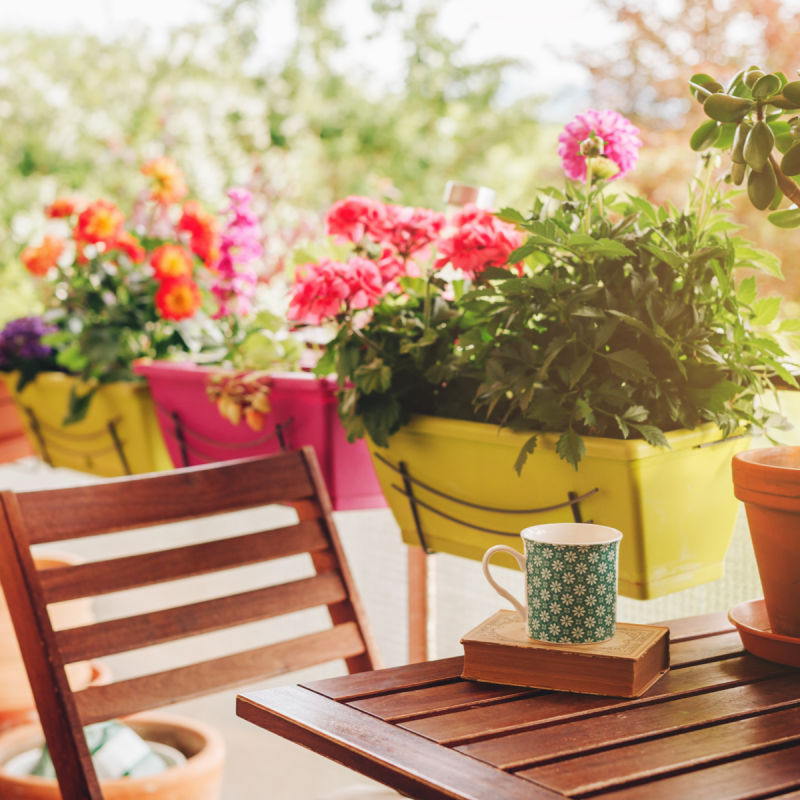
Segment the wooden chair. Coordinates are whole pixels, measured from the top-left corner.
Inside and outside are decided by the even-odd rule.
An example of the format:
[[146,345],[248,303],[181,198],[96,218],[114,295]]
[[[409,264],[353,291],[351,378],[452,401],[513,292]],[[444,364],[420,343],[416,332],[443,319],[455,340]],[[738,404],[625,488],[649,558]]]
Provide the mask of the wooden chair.
[[[292,452],[147,476],[115,479],[99,484],[66,489],[0,494],[0,577],[64,799],[103,800],[82,729],[84,725],[138,712],[340,658],[345,660],[350,673],[377,668],[379,658],[337,535],[328,495],[312,448]],[[326,604],[334,626],[328,630],[210,661],[72,693],[66,679],[65,664],[184,638]],[[53,630],[47,610],[48,603],[115,592],[305,553],[309,553],[316,573],[313,577],[203,602],[57,632]],[[294,506],[300,519],[296,525],[203,543],[37,572],[31,554],[31,545],[100,535],[278,503]]]

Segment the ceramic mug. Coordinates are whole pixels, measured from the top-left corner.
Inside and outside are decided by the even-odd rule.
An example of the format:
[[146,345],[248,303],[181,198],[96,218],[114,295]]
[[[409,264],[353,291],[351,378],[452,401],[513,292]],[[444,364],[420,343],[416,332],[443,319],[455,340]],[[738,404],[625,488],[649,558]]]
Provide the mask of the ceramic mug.
[[[610,640],[615,634],[619,543],[623,534],[612,528],[586,523],[555,523],[528,527],[521,532],[525,555],[506,545],[492,546],[484,555],[482,563],[484,575],[497,593],[511,602],[527,629],[528,637],[539,641],[573,644],[595,643]],[[496,552],[506,552],[514,556],[526,577],[527,604],[523,605],[494,581],[489,572],[489,560]]]

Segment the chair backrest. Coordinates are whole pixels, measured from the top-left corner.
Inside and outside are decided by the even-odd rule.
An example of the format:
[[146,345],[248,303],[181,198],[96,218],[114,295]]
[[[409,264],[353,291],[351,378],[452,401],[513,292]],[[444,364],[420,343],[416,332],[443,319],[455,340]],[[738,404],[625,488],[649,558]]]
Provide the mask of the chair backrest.
[[[18,493],[0,492],[0,578],[64,798],[103,799],[81,728],[85,725],[141,711],[343,657],[351,673],[379,667],[379,658],[335,529],[330,501],[312,448],[275,455],[138,477],[115,479],[91,486]],[[66,664],[202,634],[317,606],[327,606],[334,627],[314,634],[193,665],[73,692],[67,682]],[[311,554],[315,576],[212,600],[55,632],[46,607],[50,603],[111,593],[305,553]],[[37,572],[30,549],[32,545],[101,535],[273,504],[292,505],[300,520],[291,526],[169,549]]]

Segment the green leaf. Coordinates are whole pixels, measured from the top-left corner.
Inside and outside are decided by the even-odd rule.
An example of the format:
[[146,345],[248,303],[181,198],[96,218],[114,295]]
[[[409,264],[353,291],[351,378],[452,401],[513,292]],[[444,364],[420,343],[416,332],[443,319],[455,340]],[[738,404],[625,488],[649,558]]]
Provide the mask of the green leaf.
[[638,431],[645,439],[648,443],[654,446],[671,450],[671,448],[663,432],[658,427],[651,425],[644,425],[631,423],[631,427]]
[[800,319],[787,319],[782,321],[779,328],[779,332],[784,333],[796,333],[800,332]]
[[630,203],[638,210],[644,214],[653,224],[658,224],[658,219],[656,211],[653,205],[646,200],[635,196],[629,196],[628,198]]
[[708,358],[717,363],[722,364],[726,363],[723,357],[708,344],[706,343],[696,344],[695,348],[696,352],[703,354]]
[[527,222],[520,212],[512,208],[505,207],[494,215],[499,219],[514,224],[523,224]]
[[784,229],[791,229],[800,227],[800,208],[788,209],[774,212],[768,215],[768,220],[777,227]]
[[587,252],[596,255],[600,255],[613,258],[617,257],[634,256],[633,252],[626,247],[621,243],[615,240],[604,238],[595,242],[593,246],[585,248]]
[[572,316],[577,316],[591,318],[605,319],[606,315],[603,310],[590,306],[582,306],[570,312]]
[[736,258],[746,261],[755,266],[764,272],[778,278],[783,279],[783,275],[780,261],[771,253],[767,251],[752,247],[749,243],[745,243],[740,240],[734,244]]
[[[396,397],[389,394],[373,395],[369,398],[362,398],[361,406],[363,406],[362,415],[364,426],[372,439],[378,446],[388,447],[390,435],[396,431],[400,426],[402,409]],[[369,403],[364,403],[363,400],[369,400]]]
[[538,438],[538,434],[535,434],[527,440],[521,449],[514,464],[514,468],[518,475],[521,476],[521,472],[528,458],[528,456],[533,454],[537,445]]
[[690,148],[696,152],[700,152],[709,149],[715,145],[720,136],[721,128],[720,124],[713,120],[708,120],[703,123],[695,130],[690,139]]
[[649,413],[645,407],[640,405],[634,405],[629,408],[623,413],[622,418],[628,421],[635,422],[643,422],[648,418]]
[[750,306],[755,302],[757,294],[756,281],[754,276],[749,276],[740,283],[737,289],[737,300],[744,305]]
[[630,380],[653,379],[655,377],[650,370],[648,363],[645,357],[639,353],[631,349],[624,349],[614,353],[606,354],[605,357],[609,360],[612,371],[624,380]]
[[594,356],[594,354],[590,351],[585,354],[572,363],[569,374],[570,380],[570,389],[574,387],[583,376],[591,364]]
[[648,243],[643,243],[643,247],[652,254],[672,267],[679,270],[683,268],[684,264],[684,259],[677,255],[659,246]]
[[581,436],[570,427],[559,438],[556,445],[556,450],[559,456],[573,466],[577,472],[579,463],[585,455],[586,451],[585,444]]
[[336,351],[327,346],[325,351],[313,370],[314,374],[319,377],[325,377],[334,373],[336,369]]
[[593,410],[587,401],[579,397],[575,404],[575,411],[577,415],[586,425],[591,427],[596,425],[596,419]]
[[68,412],[63,420],[62,425],[67,426],[82,421],[86,416],[92,399],[97,390],[97,386],[91,389],[83,395],[78,394],[74,385],[69,394]]
[[354,373],[354,381],[356,385],[364,394],[368,395],[374,392],[379,393],[384,393],[390,388],[392,380],[392,369],[387,365],[385,365],[382,359],[376,358],[369,364],[365,364],[358,367]]
[[776,319],[780,309],[781,301],[781,297],[771,297],[757,300],[753,305],[754,314],[750,321],[753,326],[764,326],[768,325]]

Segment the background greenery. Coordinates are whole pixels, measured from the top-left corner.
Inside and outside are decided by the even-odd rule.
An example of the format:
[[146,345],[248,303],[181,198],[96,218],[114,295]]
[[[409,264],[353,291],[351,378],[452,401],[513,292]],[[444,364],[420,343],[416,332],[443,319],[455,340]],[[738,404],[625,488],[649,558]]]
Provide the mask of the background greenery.
[[374,29],[392,25],[401,31],[407,55],[401,83],[380,93],[371,90],[363,72],[343,66],[344,34],[329,21],[334,0],[296,0],[297,35],[283,60],[263,62],[256,34],[265,5],[257,0],[227,0],[209,23],[174,30],[166,43],[155,43],[145,32],[108,40],[79,34],[47,35],[31,31],[0,34],[0,259],[1,322],[19,315],[34,298],[16,259],[22,245],[41,231],[44,221],[41,208],[59,194],[74,192],[111,199],[127,210],[145,183],[137,170],[143,160],[166,152],[185,170],[190,187],[212,208],[223,205],[223,189],[233,183],[249,185],[256,195],[268,252],[266,271],[278,270],[291,246],[320,232],[320,216],[334,200],[353,192],[404,203],[440,207],[444,184],[451,177],[500,189],[503,202],[521,202],[537,183],[539,152],[556,162],[552,146],[540,147],[535,97],[499,102],[505,76],[514,63],[508,60],[471,61],[464,56],[464,42],[451,40],[439,30],[435,5],[410,13],[401,2],[373,2]]

